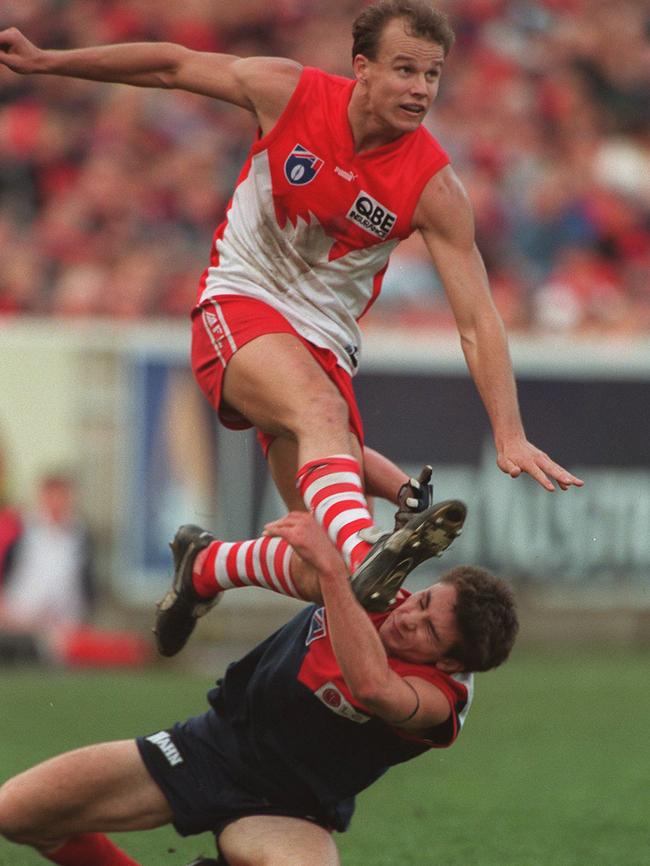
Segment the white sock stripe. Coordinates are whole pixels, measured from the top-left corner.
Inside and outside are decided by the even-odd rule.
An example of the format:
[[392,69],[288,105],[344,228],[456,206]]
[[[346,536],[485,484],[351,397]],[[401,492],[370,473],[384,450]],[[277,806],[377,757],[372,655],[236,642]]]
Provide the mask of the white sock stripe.
[[[280,538],[268,539],[263,537],[239,542],[220,542],[215,558],[213,575],[218,589],[225,590],[245,585],[266,587],[281,594],[302,598],[290,576],[290,563],[293,549]],[[235,581],[228,574],[228,559],[235,547],[236,553],[233,564]],[[277,568],[275,561],[280,545],[284,545]],[[264,557],[261,556],[262,546],[266,545]],[[265,579],[265,570],[270,577]],[[246,564],[250,557],[250,564]]]
[[352,560],[352,555],[356,547],[360,544],[366,544],[359,537],[357,533],[354,533],[344,542],[341,549],[341,553],[347,566],[350,567]]
[[[332,506],[340,504],[337,500],[327,499],[322,502],[314,509],[313,514],[317,522],[318,522],[327,529],[333,517],[328,517],[328,513],[332,507]],[[344,515],[347,512],[343,512]]]
[[227,568],[227,558],[232,548],[232,543],[221,543],[217,552],[214,565],[214,569],[215,579],[218,585],[223,589],[228,589],[235,586],[228,575]]
[[262,571],[260,554],[262,545],[264,541],[263,537],[255,540],[253,544],[253,570],[257,579],[262,579]]
[[343,491],[333,491],[327,494],[320,500],[319,505],[326,502],[349,500],[361,503],[366,504],[366,497],[362,490],[345,490]]
[[325,515],[330,503],[326,502],[316,507],[313,512],[314,517],[318,523],[322,526],[326,526],[325,519]]
[[369,511],[365,496],[357,496],[353,493],[339,496],[328,496],[314,508],[313,512],[316,519],[321,523],[327,521],[326,515],[330,508],[341,505],[345,505],[345,510],[355,514],[360,511],[363,511],[364,515],[368,520],[372,519]]
[[242,542],[237,552],[236,560],[237,576],[248,584],[252,582],[246,566],[246,559],[248,551],[255,542],[251,540],[249,541]]
[[281,542],[281,538],[272,538],[270,543],[267,548],[266,553],[266,563],[274,586],[280,593],[284,593],[284,590],[276,572],[274,561],[276,551]]
[[310,481],[304,490],[303,497],[310,508],[313,497],[326,487],[338,484],[352,484],[361,492],[363,488],[360,477],[356,473],[350,472],[335,472]]
[[300,596],[292,580],[290,572],[290,563],[293,551],[291,546],[287,545],[282,562],[283,574],[287,585],[292,596],[300,598]]
[[[340,530],[347,525],[358,520],[364,519],[365,520],[369,518],[369,512],[365,509],[348,509],[338,514],[329,521],[326,513],[322,520],[322,524],[326,529],[331,540],[336,544],[336,539]],[[358,534],[356,531],[352,536],[359,542]]]

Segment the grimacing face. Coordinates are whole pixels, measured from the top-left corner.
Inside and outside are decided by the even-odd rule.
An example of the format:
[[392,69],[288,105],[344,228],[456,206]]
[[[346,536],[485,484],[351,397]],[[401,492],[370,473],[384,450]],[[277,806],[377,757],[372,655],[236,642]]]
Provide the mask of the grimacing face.
[[433,664],[445,672],[452,673],[462,670],[462,664],[456,660],[449,658],[448,653],[459,637],[454,609],[457,598],[457,591],[453,584],[437,583],[428,588],[413,594],[398,607],[391,611],[379,629],[379,635],[388,655],[412,662]]
[[380,37],[376,60],[371,60],[359,54],[354,60],[354,70],[358,80],[364,88],[365,105],[378,126],[397,134],[413,131],[420,125],[436,96],[445,55],[441,45],[421,37],[409,35],[404,19],[396,18],[387,23]]

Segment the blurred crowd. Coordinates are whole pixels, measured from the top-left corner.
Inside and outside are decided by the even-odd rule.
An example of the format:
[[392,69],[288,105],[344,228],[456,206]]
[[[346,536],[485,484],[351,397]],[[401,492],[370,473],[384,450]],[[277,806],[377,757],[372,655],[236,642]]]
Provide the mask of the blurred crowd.
[[[487,265],[496,301],[510,330],[635,332],[650,330],[650,5],[642,0],[442,0],[458,38],[444,74],[441,91],[427,124],[448,151],[475,207],[478,242]],[[43,76],[21,77],[0,69],[0,315],[102,316],[126,319],[186,316],[195,298],[199,277],[208,260],[212,233],[220,221],[254,133],[254,122],[246,113],[200,96]],[[350,74],[350,23],[362,6],[361,0],[165,0],[2,0],[0,28],[15,25],[42,47],[65,48],[127,40],[170,40],[198,49],[244,55],[282,55],[344,75]],[[421,242],[415,236],[397,249],[374,318],[378,321],[448,325],[451,317]]]

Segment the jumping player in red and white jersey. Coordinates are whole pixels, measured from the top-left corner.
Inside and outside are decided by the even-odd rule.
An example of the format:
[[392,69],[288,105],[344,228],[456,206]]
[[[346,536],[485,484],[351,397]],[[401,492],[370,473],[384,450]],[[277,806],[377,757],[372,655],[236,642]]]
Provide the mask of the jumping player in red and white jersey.
[[[471,566],[458,566],[429,588],[412,595],[402,589],[389,611],[372,614],[360,607],[351,590],[347,567],[321,527],[306,513],[295,512],[267,526],[267,538],[291,544],[295,579],[304,597],[314,602],[229,668],[208,696],[209,707],[205,713],[138,738],[88,746],[47,761],[8,781],[0,790],[0,833],[13,842],[31,846],[50,861],[65,866],[139,866],[103,833],[147,829],[170,823],[184,836],[211,830],[229,866],[334,866],[340,863],[332,830],[345,831],[352,817],[355,796],[395,765],[418,757],[430,749],[451,746],[461,730],[473,697],[473,672],[494,668],[507,659],[517,634],[517,615],[510,590],[492,575]],[[194,863],[214,866],[215,860],[202,858]]]
[[[237,185],[224,223],[217,232],[211,264],[204,275],[194,319],[192,358],[197,380],[226,425],[257,427],[278,488],[290,509],[311,509],[343,555],[361,599],[381,591],[387,604],[404,574],[393,574],[394,561],[379,565],[374,554],[390,545],[399,560],[413,537],[407,532],[397,539],[388,534],[373,545],[372,523],[364,489],[363,432],[350,381],[360,356],[358,320],[376,297],[389,256],[396,243],[416,230],[422,234],[455,315],[467,363],[491,420],[499,467],[514,477],[526,471],[549,491],[583,483],[526,440],[503,326],[492,301],[484,267],[475,245],[472,212],[465,193],[443,150],[420,125],[438,91],[441,72],[454,37],[445,17],[423,0],[381,0],[367,7],[353,24],[353,79],[349,81],[279,58],[246,58],[192,51],[171,43],[139,43],[62,51],[41,51],[14,28],[0,32],[0,63],[19,73],[44,73],[151,87],[177,88],[227,101],[255,114],[260,131]],[[418,518],[413,531],[445,518],[444,511]]]

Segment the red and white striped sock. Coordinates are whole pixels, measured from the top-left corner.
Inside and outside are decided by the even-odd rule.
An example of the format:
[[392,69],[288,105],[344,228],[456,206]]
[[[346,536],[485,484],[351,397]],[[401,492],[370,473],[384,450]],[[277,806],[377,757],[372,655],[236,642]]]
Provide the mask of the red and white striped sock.
[[105,835],[97,833],[80,835],[72,837],[60,847],[50,853],[41,853],[46,859],[60,866],[141,866],[120,849]]
[[210,598],[222,591],[237,587],[248,586],[257,586],[296,598],[301,598],[291,578],[290,569],[290,562],[293,551],[287,542],[280,538],[262,537],[257,539],[234,542],[215,541],[197,556],[194,564],[193,584],[198,594],[205,598]]
[[361,538],[358,532],[373,525],[362,483],[360,466],[356,459],[349,455],[335,455],[307,463],[298,471],[297,486],[306,505],[341,553],[349,569],[353,570],[367,554],[372,545]]

